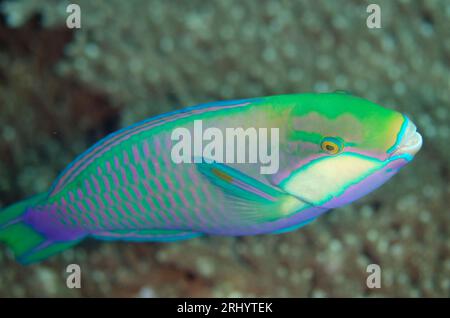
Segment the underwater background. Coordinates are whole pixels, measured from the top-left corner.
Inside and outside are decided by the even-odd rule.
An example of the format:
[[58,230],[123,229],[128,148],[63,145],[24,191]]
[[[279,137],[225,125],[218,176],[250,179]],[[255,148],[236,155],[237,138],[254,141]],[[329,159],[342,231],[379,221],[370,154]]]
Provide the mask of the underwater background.
[[[219,100],[292,93],[346,90],[384,106],[406,113],[417,125],[425,144],[412,163],[380,189],[351,205],[332,211],[307,227],[287,234],[232,238],[210,237],[175,243],[108,243],[90,240],[36,265],[24,266],[17,263],[5,245],[0,246],[0,297],[7,297],[123,297],[377,297],[450,297],[450,182],[450,0],[349,1],[190,0],[186,1],[115,0],[101,1],[18,0],[0,2],[0,203],[2,207],[48,189],[61,170],[79,154],[108,133],[151,116],[190,105]],[[66,288],[66,265],[80,264],[82,272],[82,289]],[[71,2],[81,6],[81,29],[66,28],[66,7]],[[380,4],[382,29],[370,29],[366,27],[367,7],[370,3]],[[373,263],[381,266],[381,289],[368,289],[366,266]]]

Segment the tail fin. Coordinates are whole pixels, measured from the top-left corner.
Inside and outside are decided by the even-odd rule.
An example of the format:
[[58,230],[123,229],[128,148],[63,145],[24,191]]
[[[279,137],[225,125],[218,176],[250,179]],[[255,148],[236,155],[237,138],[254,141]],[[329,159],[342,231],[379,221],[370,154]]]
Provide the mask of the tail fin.
[[34,230],[31,226],[22,222],[22,218],[27,209],[46,197],[48,193],[43,193],[12,205],[0,211],[0,241],[6,243],[12,250],[20,263],[27,264],[39,261],[48,257],[51,255],[75,245],[79,240],[75,241],[61,242],[54,242],[49,240],[43,235]]

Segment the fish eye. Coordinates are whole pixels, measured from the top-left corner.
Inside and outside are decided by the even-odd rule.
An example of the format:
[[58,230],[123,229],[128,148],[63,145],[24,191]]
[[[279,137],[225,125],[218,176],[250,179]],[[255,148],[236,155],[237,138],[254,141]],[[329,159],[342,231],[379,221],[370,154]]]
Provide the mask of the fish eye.
[[321,149],[327,153],[333,155],[337,154],[343,151],[344,145],[343,141],[339,138],[331,137],[325,137],[321,142]]

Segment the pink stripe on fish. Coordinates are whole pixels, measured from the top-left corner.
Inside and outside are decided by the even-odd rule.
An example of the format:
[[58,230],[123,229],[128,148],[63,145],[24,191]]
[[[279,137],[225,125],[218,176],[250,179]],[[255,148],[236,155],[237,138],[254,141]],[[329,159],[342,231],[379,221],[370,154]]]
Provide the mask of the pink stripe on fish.
[[[166,209],[160,209],[154,213],[159,213],[159,214],[163,219],[165,223],[165,225],[171,224],[175,222],[175,224],[182,224],[181,220],[180,219],[176,213],[171,212]],[[172,216],[174,220],[170,220],[167,214],[170,214],[171,218]]]
[[114,204],[114,202],[111,197],[109,193],[104,193],[104,197],[109,205],[112,207]]
[[94,185],[95,190],[97,193],[101,193],[101,189],[99,184],[95,176],[94,175],[90,175],[91,177],[91,179]]
[[185,196],[183,191],[179,191],[177,192],[176,192],[179,198],[183,205],[187,207],[188,206],[190,205]]
[[[125,210],[119,205],[118,207],[117,205],[117,209],[121,215],[119,217],[118,222],[122,224],[122,225],[126,225],[130,227],[135,228],[137,225],[133,219],[129,217]],[[124,223],[121,223],[122,222]]]
[[145,140],[143,143],[143,149],[144,155],[146,159],[150,158],[150,152],[148,142]]
[[153,180],[157,188],[158,192],[162,193],[164,192],[164,188],[160,181],[157,179],[155,179]]
[[124,187],[123,192],[129,201],[132,201],[130,202],[134,201],[132,197],[127,188],[125,188]]
[[155,137],[154,143],[154,147],[156,154],[156,156],[159,156],[161,152],[161,143],[158,137]]
[[154,205],[154,201],[149,197],[145,197],[146,202],[148,203],[152,211],[153,212],[154,212],[158,210],[155,204]]
[[134,165],[130,165],[128,166],[132,173],[134,184],[139,184],[140,179],[139,178],[136,168],[135,169]]
[[172,179],[170,175],[166,175],[164,178],[164,180],[168,187],[171,191],[175,190],[175,188],[173,184]]
[[114,156],[114,165],[116,170],[119,170],[121,167],[119,160],[120,159],[116,156]]
[[[100,222],[100,224],[103,224],[108,227],[111,226],[110,218],[108,216],[103,208],[101,208],[98,210],[96,210],[94,206],[91,202],[90,208],[95,209],[91,211],[95,211],[101,215]],[[89,200],[88,203],[89,205]]]
[[201,203],[201,201],[196,191],[198,190],[195,188],[190,188],[189,190],[195,202],[195,205],[200,205]]
[[118,206],[120,206],[123,202],[122,198],[119,195],[117,191],[113,191],[112,193],[116,201]]
[[78,200],[83,200],[84,195],[83,194],[80,188],[79,188],[75,191],[77,192]]
[[158,203],[160,207],[160,209],[161,209],[165,210],[169,208],[167,206],[160,196],[156,196],[155,198]]
[[133,145],[132,150],[134,161],[135,163],[139,163],[140,159],[139,153],[136,145]]
[[179,173],[175,173],[174,176],[176,180],[177,184],[177,188],[182,189],[185,187],[185,183],[183,179]]
[[163,163],[165,167],[168,167],[173,164],[173,162],[171,158],[168,153],[169,152],[165,152],[164,154],[163,152],[162,159]]
[[99,195],[95,195],[94,200],[95,198],[95,201],[98,205],[100,208],[101,209],[105,210],[104,209],[106,208],[103,201],[100,197]]
[[186,226],[190,227],[188,228],[193,228],[194,220],[190,214],[187,208],[183,207],[179,207],[176,209],[180,212],[184,219],[183,225]]
[[149,171],[148,166],[146,162],[142,162],[141,165],[144,171],[145,176],[147,180],[151,178],[150,172]]
[[70,215],[76,220],[79,225],[82,225],[81,215],[78,212],[73,205],[68,205],[67,207],[70,212]]
[[206,220],[203,214],[204,211],[200,210],[200,208],[196,206],[196,207],[193,208],[194,212],[194,213],[197,217],[198,221],[200,222],[200,226],[205,226],[209,223],[208,220]]
[[143,196],[139,190],[137,186],[133,186],[131,187],[134,192],[136,196],[139,201],[143,199]]
[[130,161],[129,159],[128,152],[125,150],[123,150],[123,161],[125,166],[129,165]]
[[171,194],[170,192],[166,194],[167,197],[171,206],[171,207],[175,208],[177,205],[173,197],[172,192]]
[[[143,220],[150,221],[150,224],[151,225],[161,225],[161,222],[155,217],[153,213],[148,213],[151,211],[147,211],[143,205],[142,206],[141,202],[137,202],[138,207],[141,212],[140,215]],[[149,219],[148,217],[150,217],[150,220]],[[143,223],[145,223],[144,221]]]
[[[81,213],[81,215],[80,215],[86,223],[87,224],[91,224],[91,220],[88,218],[87,217],[88,212],[87,211],[83,204],[81,202],[77,202],[75,203],[78,208],[78,209]],[[98,222],[95,222],[95,218],[93,222],[98,224]]]
[[124,186],[128,186],[129,184],[125,170],[126,169],[120,168],[121,178],[121,180],[124,182],[120,183]]
[[188,170],[188,172],[189,180],[196,186],[200,184],[199,179],[197,172],[195,172],[191,166]]
[[161,172],[159,161],[155,158],[154,157],[151,161],[154,169],[155,171],[155,176],[159,176]]
[[131,213],[131,215],[138,223],[139,225],[140,214],[138,213],[130,202],[125,202],[125,205],[127,208]]
[[115,208],[115,207],[110,206],[105,208],[105,211],[109,213],[109,215],[108,217],[110,221],[111,226],[114,226],[114,224],[118,224],[117,223],[120,218],[119,214],[118,213]]
[[118,177],[116,172],[113,172],[112,175],[113,181],[116,189],[117,188],[122,184],[119,181]]
[[143,182],[143,184],[145,188],[148,191],[146,192],[152,196],[154,195],[154,191],[150,186],[148,183],[149,182]]
[[88,198],[87,197],[86,202],[91,212],[94,212],[96,209],[94,205],[90,199]]
[[201,188],[202,193],[205,197],[207,202],[211,202],[209,203],[213,204],[215,203],[211,196],[210,192],[210,188],[209,184],[205,183],[201,185],[200,190]]
[[112,170],[111,165],[109,161],[106,162],[107,173],[111,173]]
[[107,193],[108,192],[112,191],[111,190],[111,187],[108,177],[107,178],[104,174],[102,177],[103,181],[104,186],[105,185]]
[[85,178],[84,182],[84,186],[85,184],[86,191],[88,195],[88,196],[92,196],[93,193],[92,190],[91,186],[87,178],[86,180]]
[[[211,197],[209,185],[206,183],[200,184],[200,188],[196,187],[192,188],[193,189],[196,196],[197,196],[197,191],[201,191],[201,193],[205,196],[207,204],[207,205],[212,206],[216,206],[217,202],[217,200],[215,200]],[[207,209],[206,214],[210,216],[211,220],[213,220],[217,223],[219,221],[218,217],[215,212],[208,210]],[[223,216],[223,218],[227,219],[227,214]]]

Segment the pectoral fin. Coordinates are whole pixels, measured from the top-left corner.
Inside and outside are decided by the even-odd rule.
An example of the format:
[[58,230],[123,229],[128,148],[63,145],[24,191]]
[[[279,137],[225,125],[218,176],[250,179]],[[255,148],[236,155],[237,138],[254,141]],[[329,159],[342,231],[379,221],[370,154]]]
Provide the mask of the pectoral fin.
[[197,164],[199,171],[211,181],[215,185],[222,188],[222,189],[231,195],[252,201],[266,203],[275,202],[281,197],[286,195],[286,193],[268,184],[262,182],[235,169],[223,164],[213,162],[215,163],[201,163]]
[[232,215],[241,222],[252,223],[259,223],[273,221],[285,216],[288,211],[284,211],[282,205],[285,200],[295,200],[291,196],[275,187],[264,183],[229,166],[219,163],[201,163],[197,164],[198,169],[207,179],[213,185],[219,188],[224,192],[227,199],[226,203],[228,216]]

